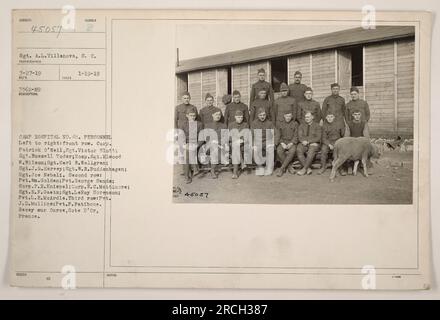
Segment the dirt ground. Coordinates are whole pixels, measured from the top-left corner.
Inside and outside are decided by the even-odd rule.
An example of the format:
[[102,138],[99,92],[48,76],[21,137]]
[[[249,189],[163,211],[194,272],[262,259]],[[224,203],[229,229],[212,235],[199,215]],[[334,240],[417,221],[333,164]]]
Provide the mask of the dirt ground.
[[359,168],[357,176],[350,175],[344,176],[337,176],[334,183],[329,181],[330,168],[322,175],[316,175],[317,170],[313,170],[313,174],[308,176],[300,176],[287,173],[282,177],[277,177],[275,173],[271,176],[256,176],[252,170],[250,174],[243,173],[238,179],[234,180],[230,171],[222,171],[217,179],[211,179],[209,173],[202,173],[194,177],[191,184],[185,184],[184,177],[179,174],[183,171],[181,166],[176,165],[174,172],[174,184],[173,201],[179,203],[185,202],[198,203],[247,203],[270,204],[412,204],[413,163],[413,152],[404,152],[390,151],[383,154],[378,164],[374,164],[374,168],[368,169],[371,175],[367,178],[362,175],[362,168]]

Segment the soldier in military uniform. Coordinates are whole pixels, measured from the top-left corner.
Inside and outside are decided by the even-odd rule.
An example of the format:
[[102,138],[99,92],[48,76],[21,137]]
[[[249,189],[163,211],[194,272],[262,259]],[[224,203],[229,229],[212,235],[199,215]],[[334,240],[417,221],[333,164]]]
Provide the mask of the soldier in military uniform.
[[293,83],[289,85],[289,95],[294,98],[297,103],[301,102],[305,99],[304,94],[307,88],[307,86],[306,85],[301,83],[302,79],[302,74],[299,70],[294,73],[294,81]]
[[[229,143],[227,137],[228,137],[227,128],[225,124],[221,122],[222,115],[220,109],[212,113],[212,121],[208,122],[204,127],[204,133],[205,135],[203,140],[209,143],[204,147],[210,147],[209,151],[210,153],[210,171],[212,179],[217,179],[219,163],[221,163],[221,155],[228,151]],[[212,129],[216,134],[216,136],[210,136],[206,129]]]
[[261,108],[265,108],[264,109],[266,113],[266,118],[271,121],[275,118],[272,101],[267,100],[267,93],[266,89],[262,88],[261,88],[258,94],[258,98],[254,100],[251,104],[249,109],[250,113],[250,123],[257,119],[257,115],[256,111]]
[[300,123],[305,123],[305,115],[308,111],[309,112],[311,113],[315,122],[319,124],[322,118],[322,115],[320,106],[318,102],[312,98],[313,96],[313,92],[312,88],[308,87],[307,87],[304,94],[305,99],[302,101],[298,103],[298,115],[297,117]]
[[284,174],[287,168],[291,174],[294,174],[295,172],[292,166],[289,166],[294,158],[296,151],[296,146],[298,143],[298,125],[296,121],[294,121],[294,113],[290,110],[285,110],[283,116],[283,121],[277,121],[275,133],[275,142],[276,150],[278,157],[282,163],[281,167],[278,172],[276,176],[280,177]]
[[[299,125],[298,132],[298,138],[299,142],[297,146],[297,153],[298,159],[303,167],[300,171],[297,172],[298,175],[311,174],[312,172],[310,167],[320,147],[322,134],[321,126],[313,120],[313,115],[310,111],[306,111],[304,117],[304,122]],[[306,159],[305,154],[308,154]]]
[[352,118],[349,122],[348,120],[345,136],[356,137],[365,137],[370,138],[368,122],[362,119],[362,114],[361,110],[357,109],[352,109]]
[[364,100],[359,98],[359,89],[356,87],[352,87],[350,90],[351,99],[353,99],[351,101],[347,103],[345,116],[347,123],[352,120],[353,109],[354,110],[359,110],[361,113],[361,119],[364,121],[368,122],[370,119],[370,109],[368,103]]
[[[186,120],[179,121],[178,129],[182,130],[185,136],[185,142],[183,147],[185,154],[185,164],[183,164],[183,170],[186,183],[191,183],[193,174],[198,173],[197,149],[204,143],[198,140],[198,136],[200,132],[203,128],[203,124],[196,119],[197,115],[197,112],[191,108],[186,109]],[[190,130],[194,130],[194,132],[190,132]]]
[[[256,174],[261,176],[264,175],[270,175],[273,173],[274,161],[274,132],[275,128],[273,124],[267,117],[266,110],[264,107],[260,107],[257,111],[257,118],[251,124],[252,141],[253,143],[254,157],[257,167]],[[266,157],[264,165],[263,164],[263,160],[259,157]],[[257,141],[257,137],[261,137],[261,141]],[[261,134],[257,133],[261,130]]]
[[337,121],[336,123],[336,118],[332,111],[327,111],[327,114],[323,123],[322,128],[322,139],[321,150],[321,169],[317,172],[318,175],[322,174],[326,171],[327,165],[327,161],[329,152],[332,151],[337,140],[345,136],[345,125],[343,128]]
[[338,83],[334,83],[330,85],[332,94],[324,99],[322,106],[322,116],[324,120],[328,114],[332,114],[334,117],[334,123],[345,129],[345,120],[344,122],[346,112],[345,99],[339,95],[340,87]]
[[189,110],[195,111],[197,118],[197,107],[191,104],[190,103],[191,98],[189,92],[184,92],[182,95],[182,103],[178,105],[175,107],[175,111],[174,128],[178,128],[180,122],[184,122],[187,121],[186,113]]
[[248,106],[245,104],[241,102],[241,95],[239,91],[238,90],[234,90],[232,96],[232,102],[226,105],[225,112],[225,123],[228,127],[230,123],[235,121],[236,111],[239,110],[243,113],[243,121],[247,123],[249,123],[249,115]]
[[260,68],[258,71],[258,76],[259,80],[255,83],[252,86],[250,94],[250,105],[252,105],[253,101],[257,98],[261,89],[265,90],[268,96],[268,100],[272,101],[273,103],[274,99],[274,94],[273,89],[270,83],[266,81],[266,73],[264,69]]
[[[214,98],[210,93],[206,93],[205,100],[206,106],[201,109],[200,112],[199,116],[201,121],[204,125],[205,127],[208,123],[212,122],[213,118],[212,115],[220,110],[220,114],[222,110],[219,108],[214,106]],[[223,115],[221,114],[221,119],[220,117],[220,122],[224,123]]]
[[276,127],[279,122],[283,123],[285,119],[284,120],[284,115],[287,110],[292,114],[292,120],[295,121],[297,114],[297,104],[295,98],[289,96],[289,88],[286,83],[281,83],[280,88],[281,96],[277,99],[275,101],[273,106],[275,118],[274,120]]
[[[244,161],[244,145],[246,136],[250,133],[249,128],[249,124],[244,121],[244,112],[241,110],[236,110],[234,118],[235,121],[229,122],[228,128],[231,139],[231,148],[230,149],[232,153],[233,172],[232,179],[237,179],[239,175],[239,167],[241,163],[241,170],[246,169],[246,165]],[[239,154],[234,153],[234,148],[239,148]]]

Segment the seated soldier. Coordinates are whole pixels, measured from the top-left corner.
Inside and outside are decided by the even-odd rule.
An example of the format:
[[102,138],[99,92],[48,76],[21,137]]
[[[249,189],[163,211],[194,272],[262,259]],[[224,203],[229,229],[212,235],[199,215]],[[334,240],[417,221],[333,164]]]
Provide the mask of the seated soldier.
[[363,119],[362,118],[362,112],[358,109],[353,109],[352,112],[352,117],[347,123],[346,129],[345,136],[356,137],[365,137],[370,138],[368,123],[368,122]]
[[296,146],[298,143],[298,125],[296,121],[293,120],[294,116],[291,110],[284,110],[283,121],[277,121],[277,124],[275,132],[275,144],[278,157],[282,163],[281,167],[276,175],[279,177],[283,176],[287,168],[292,175],[295,171],[292,166],[289,166],[294,158],[296,151]]
[[[257,165],[256,174],[261,176],[264,175],[270,175],[273,173],[274,161],[274,126],[272,122],[267,119],[266,111],[264,107],[260,107],[257,111],[258,118],[251,123],[252,143],[253,143],[254,159]],[[266,145],[267,141],[269,143]]]
[[[246,135],[249,134],[249,126],[247,122],[244,122],[244,113],[240,110],[235,110],[235,121],[229,123],[228,127],[232,145],[232,156],[233,170],[232,179],[237,179],[239,175],[239,167],[241,163],[241,170],[245,169],[246,165],[244,161],[244,140]],[[239,152],[238,154],[234,152],[236,147]]]
[[[222,114],[220,109],[212,113],[212,121],[208,122],[204,127],[204,136],[203,140],[208,143],[205,147],[209,148],[210,157],[211,177],[213,179],[217,179],[217,174],[218,164],[220,163],[221,155],[225,153],[228,148],[228,142],[225,136],[227,137],[227,128],[225,124],[221,122],[222,118]],[[207,131],[210,129],[214,131],[211,132]],[[212,136],[210,135],[216,133]]]
[[256,111],[261,108],[264,108],[266,114],[266,118],[272,122],[272,121],[275,117],[273,113],[273,101],[268,100],[267,97],[267,93],[265,89],[260,89],[259,93],[258,91],[258,96],[250,105],[249,112],[250,110],[250,121],[248,122],[252,123],[252,121],[256,120],[257,116]]
[[327,161],[329,152],[333,150],[336,141],[344,136],[345,130],[340,123],[335,121],[335,116],[332,111],[328,111],[322,126],[322,134],[321,157],[321,169],[317,172],[318,175],[322,174],[326,171],[327,165]]
[[[313,120],[313,114],[309,111],[307,111],[304,116],[304,123],[299,124],[298,132],[298,136],[299,142],[297,146],[297,153],[298,159],[303,167],[300,171],[297,172],[298,175],[311,174],[312,172],[310,167],[320,146],[321,141],[322,131],[320,125]],[[305,154],[308,154],[306,159]]]
[[186,112],[187,121],[179,121],[178,129],[182,130],[185,135],[185,138],[183,147],[185,154],[185,162],[183,165],[183,170],[185,178],[185,183],[191,183],[193,174],[198,173],[197,149],[204,143],[198,141],[198,136],[203,127],[203,125],[200,121],[196,120],[197,114],[196,110],[189,108]]

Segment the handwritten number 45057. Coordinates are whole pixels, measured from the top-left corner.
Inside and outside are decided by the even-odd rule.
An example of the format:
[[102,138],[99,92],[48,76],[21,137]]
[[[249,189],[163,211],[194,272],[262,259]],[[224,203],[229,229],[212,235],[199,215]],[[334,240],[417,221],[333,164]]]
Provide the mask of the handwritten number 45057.
[[187,197],[193,197],[191,198],[197,197],[204,198],[208,198],[208,194],[210,193],[204,192],[199,193],[197,192],[190,192],[192,193],[186,192],[184,195]]

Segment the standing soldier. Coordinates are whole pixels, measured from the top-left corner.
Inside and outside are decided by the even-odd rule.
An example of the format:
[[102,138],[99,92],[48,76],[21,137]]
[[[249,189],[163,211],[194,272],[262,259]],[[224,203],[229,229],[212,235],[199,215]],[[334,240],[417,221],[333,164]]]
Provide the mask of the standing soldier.
[[366,101],[359,98],[359,89],[356,87],[352,87],[350,90],[351,99],[353,99],[351,101],[347,103],[346,108],[345,118],[347,122],[352,120],[352,116],[353,112],[354,109],[359,110],[361,113],[361,119],[364,121],[368,122],[370,119],[370,111],[368,103]]
[[294,113],[290,110],[284,110],[283,121],[277,121],[276,129],[275,134],[275,141],[276,151],[279,159],[281,160],[282,164],[276,176],[280,177],[284,174],[287,168],[291,174],[294,174],[295,172],[292,166],[289,166],[294,158],[296,151],[296,146],[298,143],[298,125],[296,121],[294,121]]
[[285,121],[284,116],[288,110],[292,115],[292,120],[295,121],[297,114],[297,106],[295,98],[288,96],[289,92],[289,88],[286,83],[282,83],[280,87],[281,95],[278,99],[276,99],[273,106],[275,118],[274,120],[276,127],[280,121],[282,123]]
[[[313,120],[313,115],[309,110],[305,114],[305,118],[304,122],[299,125],[298,132],[298,138],[299,142],[297,146],[297,153],[298,159],[303,167],[297,174],[300,175],[309,174],[313,173],[310,167],[320,146],[322,134],[321,126]],[[308,154],[306,159],[305,154]]]
[[190,98],[191,100],[190,93],[185,91],[182,95],[182,103],[176,106],[175,109],[175,113],[174,128],[179,128],[179,123],[184,122],[187,120],[187,111],[190,110],[195,111],[196,117],[197,119],[197,109],[194,105],[190,104]]
[[267,93],[266,89],[262,88],[261,88],[258,94],[258,98],[254,100],[250,106],[249,111],[250,109],[250,123],[257,119],[257,115],[256,111],[261,108],[265,109],[266,114],[266,118],[272,122],[275,116],[275,114],[274,116],[272,101],[267,100]]
[[334,83],[330,85],[332,94],[330,96],[326,97],[322,105],[322,112],[323,122],[328,114],[332,114],[334,117],[334,123],[345,129],[345,120],[344,122],[346,111],[345,102],[344,98],[339,95],[340,87],[338,83]]
[[241,95],[239,91],[238,90],[234,90],[232,96],[232,102],[226,105],[225,112],[225,123],[228,127],[230,123],[235,121],[236,110],[240,110],[242,112],[243,120],[244,122],[249,123],[249,113],[247,105],[241,102]]
[[[201,122],[202,122],[204,126],[213,121],[213,117],[212,116],[214,112],[220,111],[221,114],[221,109],[212,105],[214,104],[214,100],[213,96],[209,93],[207,93],[205,97],[205,100],[206,106],[201,109],[199,114]],[[220,121],[220,122],[224,122],[222,115]]]
[[298,103],[304,100],[304,94],[307,88],[307,86],[301,83],[302,78],[302,74],[299,70],[294,73],[294,81],[293,83],[289,85],[289,95],[295,99],[297,103]]
[[337,140],[345,136],[345,126],[341,126],[340,123],[336,123],[336,118],[332,111],[328,111],[324,121],[323,120],[322,133],[321,158],[321,168],[317,174],[319,175],[323,174],[326,170],[327,166],[327,161],[329,152],[332,151]]
[[297,118],[300,123],[304,123],[305,121],[305,115],[308,111],[309,112],[311,113],[315,122],[319,124],[322,118],[321,108],[320,107],[319,103],[315,100],[312,99],[313,95],[313,90],[309,87],[307,87],[304,94],[305,99],[302,101],[298,103],[298,114]]
[[274,94],[273,89],[270,83],[266,81],[266,73],[264,69],[260,68],[258,71],[258,76],[259,80],[255,83],[252,85],[249,104],[252,105],[253,101],[258,98],[257,97],[261,89],[265,89],[267,96],[268,94],[268,98],[272,103],[274,100]]

